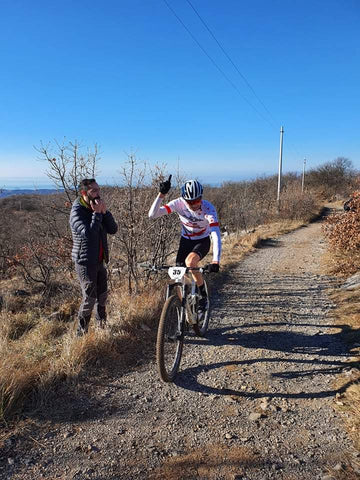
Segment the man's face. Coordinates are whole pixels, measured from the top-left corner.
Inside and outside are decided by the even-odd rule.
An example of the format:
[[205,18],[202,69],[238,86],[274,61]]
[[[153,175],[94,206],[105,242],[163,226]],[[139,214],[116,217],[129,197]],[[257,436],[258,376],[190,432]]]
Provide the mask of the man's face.
[[91,199],[92,200],[99,199],[100,197],[100,188],[99,186],[96,182],[89,184],[87,192],[85,192],[85,196],[87,196],[90,202]]
[[201,209],[202,201],[202,197],[197,198],[199,199],[191,200],[186,200],[187,204],[191,210],[196,211],[200,209]]

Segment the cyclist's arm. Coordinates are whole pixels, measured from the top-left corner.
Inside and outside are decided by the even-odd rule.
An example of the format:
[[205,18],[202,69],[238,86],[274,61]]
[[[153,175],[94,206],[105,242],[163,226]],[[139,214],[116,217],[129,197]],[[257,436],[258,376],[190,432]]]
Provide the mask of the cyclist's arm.
[[150,209],[148,214],[149,218],[157,218],[170,213],[172,212],[171,207],[168,205],[163,206],[161,205],[163,197],[166,195],[159,193],[155,200],[150,208]]
[[206,209],[207,207],[207,213],[205,217],[209,223],[210,229],[210,237],[212,241],[213,251],[213,258],[212,263],[220,263],[221,250],[222,246],[220,229],[216,209],[212,204],[208,203]]
[[210,236],[212,241],[213,249],[213,258],[212,262],[214,263],[218,263],[220,262],[221,250],[222,247],[220,230],[219,226],[212,226],[210,223]]

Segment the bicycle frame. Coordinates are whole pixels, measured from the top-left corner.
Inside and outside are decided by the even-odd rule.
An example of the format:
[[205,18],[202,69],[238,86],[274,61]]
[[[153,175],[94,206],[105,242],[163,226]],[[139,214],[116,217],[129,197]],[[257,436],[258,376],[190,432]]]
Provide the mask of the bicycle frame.
[[[192,324],[196,324],[197,320],[197,315],[196,308],[198,296],[196,289],[196,284],[193,278],[189,279],[187,275],[191,270],[196,270],[194,268],[186,267],[168,267],[168,274],[171,279],[174,280],[174,283],[168,284],[167,288],[166,297],[167,299],[173,292],[174,288],[179,287],[181,292],[182,308],[186,311],[186,307],[188,307],[188,312],[187,319],[188,323]],[[196,268],[196,269],[200,271],[204,271],[204,268]],[[189,292],[187,287],[191,287]]]
[[[178,371],[181,359],[185,334],[188,330],[187,326],[191,325],[196,335],[200,336],[204,336],[208,328],[209,316],[209,305],[206,312],[201,318],[201,322],[199,325],[198,303],[199,295],[195,280],[187,274],[193,270],[197,270],[201,273],[207,271],[207,267],[203,268],[179,267],[175,266],[142,264],[141,266],[150,272],[155,273],[166,270],[171,280],[166,289],[166,298],[159,321],[156,345],[156,357],[160,378],[166,382],[172,382]],[[207,287],[205,282],[206,293]]]

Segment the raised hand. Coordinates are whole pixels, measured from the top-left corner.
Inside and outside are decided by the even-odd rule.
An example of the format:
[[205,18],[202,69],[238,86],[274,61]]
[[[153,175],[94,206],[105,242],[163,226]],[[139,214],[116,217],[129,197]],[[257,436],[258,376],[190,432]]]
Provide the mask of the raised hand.
[[171,187],[171,181],[172,175],[169,175],[169,176],[168,180],[165,181],[160,183],[159,188],[160,193],[165,195],[166,194],[168,193]]
[[90,200],[90,204],[92,209],[95,213],[102,213],[102,214],[106,213],[106,206],[104,201],[100,199],[96,199],[94,200]]

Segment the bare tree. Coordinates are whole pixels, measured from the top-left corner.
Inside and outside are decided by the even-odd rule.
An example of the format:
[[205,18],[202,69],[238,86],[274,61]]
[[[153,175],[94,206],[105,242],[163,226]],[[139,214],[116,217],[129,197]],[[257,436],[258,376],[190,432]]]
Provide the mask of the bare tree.
[[46,146],[41,142],[39,147],[34,147],[41,155],[40,159],[48,162],[48,168],[45,173],[51,181],[60,189],[64,189],[66,196],[71,203],[78,194],[78,186],[82,178],[93,178],[98,174],[97,167],[100,157],[97,144],[95,144],[92,152],[89,148],[85,153],[76,139],[74,142],[62,143],[55,141],[55,150],[49,142]]
[[155,222],[150,221],[147,213],[156,194],[153,187],[149,186],[146,180],[150,173],[152,185],[157,187],[163,176],[163,167],[156,167],[152,173],[147,165],[139,163],[134,154],[129,154],[126,162],[119,173],[122,179],[121,184],[113,189],[109,193],[112,211],[118,220],[119,228],[118,233],[112,240],[112,257],[114,265],[127,279],[128,292],[138,291],[140,273],[138,269],[138,263],[146,260],[164,262],[167,257],[173,250],[174,239],[177,234],[177,229],[174,224],[174,218],[162,218]]

